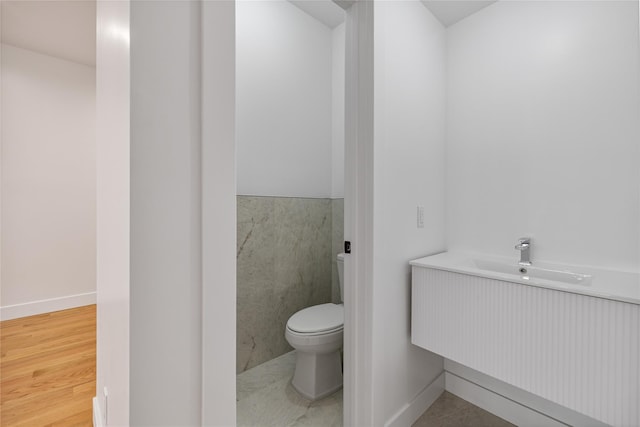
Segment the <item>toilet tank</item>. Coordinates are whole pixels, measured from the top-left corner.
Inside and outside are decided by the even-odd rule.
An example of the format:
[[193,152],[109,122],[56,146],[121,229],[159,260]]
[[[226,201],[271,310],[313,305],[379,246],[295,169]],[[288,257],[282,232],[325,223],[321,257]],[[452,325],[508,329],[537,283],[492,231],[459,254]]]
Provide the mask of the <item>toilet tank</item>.
[[337,265],[339,281],[340,295],[340,301],[343,302],[343,298],[344,278],[344,258],[345,254],[344,253],[341,253],[337,254]]

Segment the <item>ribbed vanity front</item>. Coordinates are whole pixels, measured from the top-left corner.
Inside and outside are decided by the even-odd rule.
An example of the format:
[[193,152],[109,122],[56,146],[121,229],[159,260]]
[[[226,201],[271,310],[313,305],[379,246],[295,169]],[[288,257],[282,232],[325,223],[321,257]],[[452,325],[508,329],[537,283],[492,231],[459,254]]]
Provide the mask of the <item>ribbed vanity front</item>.
[[640,305],[428,268],[414,266],[412,292],[412,343],[459,363],[569,408],[614,426],[640,426]]

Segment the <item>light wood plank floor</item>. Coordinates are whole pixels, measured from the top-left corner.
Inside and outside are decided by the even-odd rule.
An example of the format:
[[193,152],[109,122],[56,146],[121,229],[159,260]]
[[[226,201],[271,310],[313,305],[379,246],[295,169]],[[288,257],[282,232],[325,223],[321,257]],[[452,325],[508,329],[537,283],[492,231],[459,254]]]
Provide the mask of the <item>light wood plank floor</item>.
[[3,427],[76,426],[92,426],[92,398],[95,394],[96,350],[96,305],[78,308],[0,322],[0,423]]

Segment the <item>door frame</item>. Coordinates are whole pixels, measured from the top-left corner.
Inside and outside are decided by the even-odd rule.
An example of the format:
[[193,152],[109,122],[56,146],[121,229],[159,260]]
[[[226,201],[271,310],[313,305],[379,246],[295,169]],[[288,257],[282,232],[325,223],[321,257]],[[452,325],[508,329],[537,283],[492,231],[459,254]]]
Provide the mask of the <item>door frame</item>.
[[344,238],[351,243],[352,253],[345,256],[344,287],[345,321],[344,330],[344,426],[373,425],[374,397],[372,379],[373,305],[372,282],[374,253],[373,248],[374,157],[373,146],[374,128],[373,124],[374,110],[373,2],[369,0],[332,0],[346,10],[346,29],[345,154],[345,193]]
[[[236,217],[235,130],[235,0],[217,2],[200,0],[200,38],[194,42],[201,50],[200,81],[194,83],[201,88],[200,111],[200,179],[193,191],[199,192],[201,207],[201,241],[193,254],[201,264],[202,309],[201,362],[201,419],[203,425],[234,425],[236,421],[235,388]],[[372,283],[374,254],[373,249],[374,156],[373,149],[373,2],[369,0],[333,0],[346,10],[345,181],[345,240],[352,242],[352,253],[345,258],[344,426],[373,425],[374,396],[372,380],[373,304]],[[116,328],[102,314],[107,304],[100,304],[100,298],[107,298],[113,281],[98,281],[98,350],[98,387],[111,386],[109,411],[115,416],[110,421],[122,420],[123,425],[129,417],[128,317],[123,317],[121,328]],[[113,74],[110,63],[99,63],[99,73],[107,78],[106,84],[123,74],[116,87],[121,90],[122,103],[111,106],[109,112],[117,112],[116,122],[125,132],[117,141],[124,150],[104,159],[105,168],[124,162],[128,165],[129,93],[129,1],[118,3],[123,16],[118,34],[98,31],[98,41],[113,43],[110,39],[123,34],[127,37],[117,75]],[[119,303],[128,308],[128,249],[128,174],[113,195],[127,200],[117,205],[123,221],[121,238],[112,246],[124,264]],[[117,5],[101,1],[98,24],[111,24],[112,16],[107,13]],[[113,336],[122,364],[114,367],[115,348],[109,349],[107,335]],[[98,391],[97,409],[106,416],[106,398]],[[102,251],[98,261],[110,258]],[[105,265],[104,272],[109,274],[113,268]],[[226,352],[215,351],[226,347]]]

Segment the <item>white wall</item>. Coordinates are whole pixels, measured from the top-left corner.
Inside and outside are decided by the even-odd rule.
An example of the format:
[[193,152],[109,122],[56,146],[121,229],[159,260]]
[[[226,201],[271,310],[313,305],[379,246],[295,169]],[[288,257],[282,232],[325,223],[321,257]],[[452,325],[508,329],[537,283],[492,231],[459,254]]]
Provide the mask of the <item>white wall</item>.
[[638,161],[640,148],[638,75],[640,70],[637,2],[499,2],[448,28],[447,206],[447,233],[449,249],[470,250],[519,257],[513,247],[518,236],[533,236],[532,261],[539,260],[637,270],[639,255],[639,176]]
[[249,195],[303,197],[330,197],[332,192],[332,30],[288,1],[263,1],[241,1],[236,4],[237,78],[237,160],[238,194]]
[[[97,371],[97,393],[94,408],[98,417],[96,426],[105,425],[122,426],[129,425],[129,371],[130,335],[129,330],[130,308],[130,232],[130,95],[129,0],[115,2],[97,1],[96,77],[97,135]],[[108,393],[108,405],[104,393],[105,387]]]
[[1,291],[2,319],[18,317],[63,309],[95,302],[96,276],[95,247],[96,243],[95,116],[95,68],[3,44],[2,49],[2,229],[2,284]]
[[331,198],[344,198],[344,184],[345,128],[345,50],[346,46],[345,37],[345,23],[339,25],[332,30],[332,104],[331,108],[332,120],[332,133],[331,166],[332,170],[331,191]]
[[[374,425],[382,425],[403,415],[398,413],[410,405],[420,392],[443,372],[443,359],[410,344],[410,275],[409,260],[445,249],[444,223],[445,89],[445,29],[418,0],[376,2],[374,6],[375,43],[374,198],[373,336],[372,365],[374,397]],[[424,206],[424,229],[416,228],[416,206]]]
[[220,352],[220,348],[235,349],[236,339],[236,241],[237,237],[235,140],[235,116],[236,110],[235,87],[235,1],[216,2],[206,1],[202,3],[201,17],[202,33],[202,112],[202,169],[201,173],[202,215],[202,283],[202,303],[203,307],[202,328],[202,425],[236,425],[236,388],[235,351]]
[[201,348],[202,322],[200,181],[200,44],[192,42],[200,37],[199,3],[170,1],[166,2],[131,2],[131,274],[130,295],[131,301],[130,382],[131,404],[130,421],[131,425],[201,425]]
[[[96,413],[98,425],[235,425],[235,254],[234,69],[234,2],[116,2],[99,2],[97,11],[98,201],[98,348]],[[108,388],[108,400],[102,392]]]

